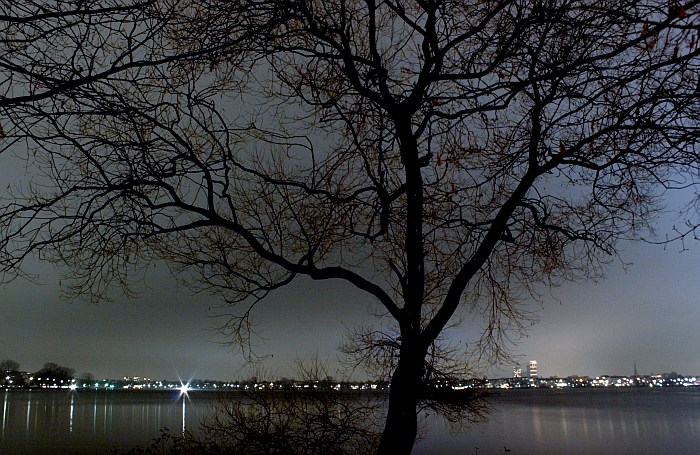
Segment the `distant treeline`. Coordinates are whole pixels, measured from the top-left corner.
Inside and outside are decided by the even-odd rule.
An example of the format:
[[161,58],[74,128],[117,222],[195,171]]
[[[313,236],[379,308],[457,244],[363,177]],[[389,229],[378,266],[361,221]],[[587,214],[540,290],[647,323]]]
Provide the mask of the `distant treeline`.
[[13,360],[9,360],[0,361],[0,372],[3,374],[0,377],[0,386],[7,388],[36,387],[66,387],[75,382],[75,369],[63,366],[50,362],[45,363],[41,369],[33,373],[20,371],[20,364]]

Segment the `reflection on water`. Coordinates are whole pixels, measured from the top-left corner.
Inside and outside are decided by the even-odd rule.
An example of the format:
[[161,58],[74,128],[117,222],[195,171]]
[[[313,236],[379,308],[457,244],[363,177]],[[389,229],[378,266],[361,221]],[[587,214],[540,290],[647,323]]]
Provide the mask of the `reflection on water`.
[[8,391],[6,391],[4,397],[4,401],[2,419],[2,439],[4,440],[5,431],[7,419],[8,399]]
[[[414,453],[423,455],[504,454],[507,448],[510,455],[535,454],[700,454],[700,388],[688,389],[569,390],[565,391],[537,390],[511,390],[493,398],[494,410],[487,423],[474,428],[463,428],[455,433],[446,423],[432,416],[428,419],[426,439],[418,443]],[[165,426],[175,433],[194,430],[222,395],[213,392],[145,391],[122,391],[12,390],[2,392],[2,415],[0,439],[0,454],[107,454],[112,447],[125,448],[145,444]]]
[[0,453],[23,454],[99,454],[108,453],[113,447],[126,448],[136,445],[142,445],[158,435],[161,428],[179,430],[184,434],[187,429],[195,429],[208,410],[216,401],[216,395],[205,393],[182,396],[176,391],[159,391],[155,392],[68,390],[4,390],[0,439]]
[[494,410],[489,421],[477,427],[463,428],[456,433],[444,422],[433,418],[429,421],[427,438],[419,443],[414,454],[504,454],[506,447],[511,455],[522,454],[700,454],[700,389],[677,389],[577,390],[556,391],[546,390],[512,390],[493,398]]
[[181,394],[182,406],[182,434],[184,437],[186,430],[186,403],[188,399],[189,401],[189,396],[186,392]]
[[[69,429],[69,432],[72,433],[73,431],[73,421],[74,407],[75,391],[71,391],[70,396],[71,396],[70,407]],[[29,412],[28,410],[28,414],[29,416]]]

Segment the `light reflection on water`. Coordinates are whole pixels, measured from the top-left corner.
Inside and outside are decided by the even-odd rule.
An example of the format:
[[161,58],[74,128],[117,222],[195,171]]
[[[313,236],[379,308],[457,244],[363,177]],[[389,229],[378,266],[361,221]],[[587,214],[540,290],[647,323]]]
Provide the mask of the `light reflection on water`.
[[6,391],[4,397],[3,413],[2,418],[2,439],[4,440],[5,433],[5,429],[7,424],[7,420],[8,398],[8,391]]
[[[509,455],[534,454],[700,454],[700,388],[690,389],[577,390],[559,391],[537,390],[513,390],[493,399],[494,410],[486,424],[473,428],[463,428],[455,434],[443,421],[431,416],[428,422],[427,438],[418,444],[414,453],[421,455],[504,454],[507,447]],[[0,454],[106,454],[113,447],[126,448],[144,444],[158,435],[161,428],[167,427],[175,434],[188,430],[193,431],[222,395],[211,392],[190,392],[184,396],[177,391],[122,391],[12,390],[3,392],[0,443]]]
[[181,397],[178,391],[140,392],[136,391],[46,390],[11,390],[4,392],[0,441],[0,454],[105,454],[115,447],[123,449],[137,445],[144,445],[151,439],[158,436],[160,428],[168,428],[183,435],[186,430],[194,430],[216,400],[215,394],[204,393]]
[[487,422],[477,427],[461,429],[456,435],[445,422],[433,418],[428,423],[428,437],[418,444],[414,453],[419,455],[436,454],[519,454],[700,454],[700,388],[685,389],[568,390],[564,391],[536,390],[512,390],[493,398],[494,410]]

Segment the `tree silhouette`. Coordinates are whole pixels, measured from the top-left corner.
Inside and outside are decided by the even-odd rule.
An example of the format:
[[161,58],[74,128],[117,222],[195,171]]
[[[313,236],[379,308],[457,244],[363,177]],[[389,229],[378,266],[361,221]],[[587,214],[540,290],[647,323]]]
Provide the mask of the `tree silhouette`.
[[20,364],[14,360],[8,359],[0,362],[0,374],[3,374],[11,372],[15,372],[19,371]]
[[[699,106],[697,2],[611,0],[595,1],[282,0],[79,2],[75,8],[22,0],[3,14],[1,122],[4,150],[26,155],[33,178],[13,189],[2,205],[2,260],[8,273],[15,273],[27,255],[36,254],[67,265],[71,271],[68,292],[100,300],[112,284],[129,287],[129,276],[155,258],[165,260],[196,289],[222,294],[232,311],[222,329],[240,343],[249,338],[249,317],[257,304],[298,277],[348,282],[374,300],[393,325],[387,330],[359,330],[348,350],[362,361],[386,360],[391,371],[391,393],[379,453],[410,453],[416,436],[418,407],[434,392],[430,385],[444,366],[439,335],[464,315],[484,321],[477,348],[498,358],[509,333],[525,330],[530,320],[521,302],[536,296],[537,286],[600,276],[605,265],[615,257],[617,240],[646,236],[667,192],[697,186]],[[694,205],[689,205],[687,230],[677,232],[682,237],[694,231]]]
[[74,378],[75,370],[71,368],[62,366],[52,362],[48,362],[38,371],[34,375],[38,384],[53,387],[68,386]]
[[7,359],[0,362],[0,385],[5,387],[12,386],[24,386],[24,379],[19,371],[20,364],[12,359]]

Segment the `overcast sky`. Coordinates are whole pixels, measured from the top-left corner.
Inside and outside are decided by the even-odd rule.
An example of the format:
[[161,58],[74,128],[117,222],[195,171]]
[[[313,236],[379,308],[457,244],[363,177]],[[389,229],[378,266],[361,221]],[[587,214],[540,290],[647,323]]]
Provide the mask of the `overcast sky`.
[[[3,288],[0,304],[0,359],[10,358],[19,362],[23,370],[36,371],[46,362],[54,362],[102,377],[147,376],[160,379],[190,378],[234,379],[247,377],[251,372],[239,351],[220,344],[225,339],[212,329],[212,320],[207,317],[208,308],[217,302],[207,295],[194,295],[178,286],[165,270],[156,269],[148,279],[148,287],[138,299],[119,298],[117,303],[94,305],[83,302],[67,302],[59,298],[57,279],[50,266],[45,264],[34,269],[41,274],[42,286],[16,281]],[[677,371],[686,374],[700,373],[699,331],[700,315],[699,295],[700,245],[688,243],[689,251],[679,252],[681,244],[674,244],[665,248],[638,243],[623,244],[625,260],[635,263],[625,272],[621,266],[611,266],[605,279],[598,283],[580,283],[553,290],[539,314],[541,321],[512,350],[525,365],[529,359],[538,359],[541,375],[569,375],[632,374],[635,361],[640,373]],[[332,365],[337,357],[336,350],[350,327],[368,321],[369,299],[343,283],[321,283],[302,280],[263,303],[255,314],[260,336],[255,346],[255,353],[265,357],[264,368],[273,377],[292,376],[294,359],[316,353]],[[513,365],[502,365],[483,372],[490,377],[511,375]]]

